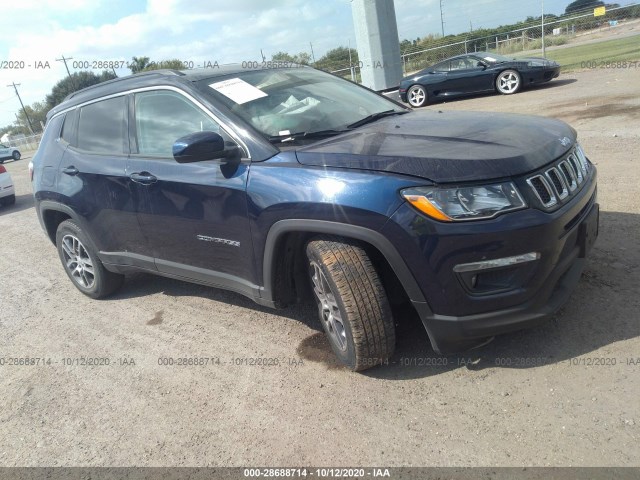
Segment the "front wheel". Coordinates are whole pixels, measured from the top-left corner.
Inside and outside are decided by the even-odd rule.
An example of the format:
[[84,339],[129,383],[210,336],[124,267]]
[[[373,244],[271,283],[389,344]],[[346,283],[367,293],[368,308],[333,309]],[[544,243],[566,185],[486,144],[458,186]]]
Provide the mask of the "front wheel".
[[421,107],[426,105],[428,98],[427,91],[423,86],[419,85],[412,85],[407,92],[407,99],[409,104],[413,107]]
[[306,251],[309,262],[309,273],[320,319],[332,349],[341,362],[354,371],[363,370],[387,361],[393,353],[395,346],[395,327],[390,306],[383,285],[366,252],[357,242],[345,239],[326,237],[318,237],[308,243]]
[[496,80],[496,87],[499,92],[506,95],[515,93],[519,91],[522,83],[520,74],[514,70],[505,70],[499,74]]
[[21,155],[19,151],[14,151],[12,155],[12,157],[14,161],[18,161],[21,157]]
[[56,243],[59,255],[66,273],[74,284],[81,292],[90,297],[96,299],[105,297],[116,291],[122,284],[124,279],[123,275],[109,272],[98,258],[89,239],[82,229],[72,220],[66,220],[59,225],[56,235]]

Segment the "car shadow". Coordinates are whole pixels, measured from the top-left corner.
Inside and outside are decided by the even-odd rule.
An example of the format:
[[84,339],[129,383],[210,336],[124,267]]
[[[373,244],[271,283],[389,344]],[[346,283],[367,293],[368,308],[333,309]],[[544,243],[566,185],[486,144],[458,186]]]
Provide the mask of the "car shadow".
[[235,292],[146,273],[127,274],[124,286],[109,299],[116,300],[125,300],[147,296],[160,293],[170,297],[196,297],[215,302],[220,302],[260,313],[274,314],[289,319],[297,321],[320,333],[322,327],[317,317],[315,306],[309,302],[295,305],[282,309],[273,309],[262,306],[247,297]]
[[[640,304],[637,294],[640,284],[640,253],[636,247],[635,235],[640,229],[640,215],[622,213],[602,212],[600,222],[600,237],[591,253],[577,289],[563,308],[546,322],[534,328],[498,336],[490,343],[480,348],[456,355],[442,356],[433,351],[427,334],[414,309],[409,306],[394,309],[396,324],[396,352],[386,364],[361,372],[368,377],[389,380],[406,380],[435,376],[461,368],[476,371],[492,368],[507,368],[524,369],[559,364],[570,366],[591,353],[614,343],[640,336],[640,329],[636,320]],[[315,304],[308,302],[279,310],[263,307],[237,293],[148,274],[137,273],[127,276],[126,285],[111,299],[124,301],[159,293],[174,297],[197,297],[228,304],[260,313],[274,314],[300,323],[314,331],[298,343],[296,353],[304,360],[322,364],[329,370],[344,369],[331,350],[318,319]],[[616,359],[619,365],[623,359]]]
[[0,206],[0,216],[19,212],[34,207],[34,199],[32,194],[25,194],[21,195],[17,195],[15,204],[6,206]]
[[[495,92],[490,92],[488,93],[483,93],[451,98],[429,98],[428,104],[423,107],[418,108],[418,109],[431,107],[447,103],[455,103],[467,100],[493,96],[502,96]],[[513,95],[525,95],[529,92],[540,90],[546,90],[566,86],[574,83],[578,81],[577,79],[567,78],[568,79],[555,80],[542,84],[535,85],[524,88],[519,92]]]

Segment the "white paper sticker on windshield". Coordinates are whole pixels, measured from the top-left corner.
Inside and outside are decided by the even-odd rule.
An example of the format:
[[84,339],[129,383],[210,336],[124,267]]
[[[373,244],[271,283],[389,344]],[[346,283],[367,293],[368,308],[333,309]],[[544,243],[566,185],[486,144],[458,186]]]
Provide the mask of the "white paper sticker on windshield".
[[232,100],[238,104],[242,104],[261,98],[268,96],[268,95],[259,89],[239,78],[234,78],[227,80],[214,83],[209,85],[209,87],[219,92]]

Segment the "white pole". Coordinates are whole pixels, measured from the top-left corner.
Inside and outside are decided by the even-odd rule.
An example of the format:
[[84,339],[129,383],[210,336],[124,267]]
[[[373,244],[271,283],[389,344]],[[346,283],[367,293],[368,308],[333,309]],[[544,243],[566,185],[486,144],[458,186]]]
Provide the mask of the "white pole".
[[542,0],[542,53],[543,57],[546,57],[545,36],[544,27],[544,0]]

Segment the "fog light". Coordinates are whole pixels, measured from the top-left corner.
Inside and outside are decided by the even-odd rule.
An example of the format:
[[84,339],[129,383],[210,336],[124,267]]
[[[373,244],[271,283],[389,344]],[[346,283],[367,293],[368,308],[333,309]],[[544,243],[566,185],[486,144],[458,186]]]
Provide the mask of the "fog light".
[[459,273],[484,270],[489,269],[511,266],[538,260],[542,256],[537,252],[531,252],[531,253],[491,260],[477,262],[457,265],[453,268],[454,272]]
[[540,254],[536,252],[504,258],[458,265],[454,267],[454,271],[465,289],[470,294],[475,296],[499,294],[523,288],[535,271],[535,266],[532,262],[540,258]]

